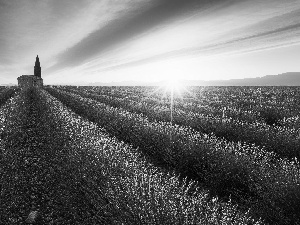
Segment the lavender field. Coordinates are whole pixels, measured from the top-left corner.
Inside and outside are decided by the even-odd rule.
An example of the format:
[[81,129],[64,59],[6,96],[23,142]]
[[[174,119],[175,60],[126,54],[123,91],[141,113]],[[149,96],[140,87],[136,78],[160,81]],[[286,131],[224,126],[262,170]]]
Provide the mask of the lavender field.
[[299,160],[300,154],[300,87],[187,87],[183,92],[155,87],[105,87],[47,86],[43,89],[37,88],[19,89],[15,87],[0,87],[0,224],[125,224],[300,224],[300,185]]

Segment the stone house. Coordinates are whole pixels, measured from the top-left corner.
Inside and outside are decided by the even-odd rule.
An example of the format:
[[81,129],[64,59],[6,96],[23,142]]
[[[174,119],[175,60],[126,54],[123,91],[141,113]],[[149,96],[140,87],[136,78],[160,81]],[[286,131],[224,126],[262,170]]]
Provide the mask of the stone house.
[[18,86],[22,88],[35,87],[43,87],[43,80],[41,77],[41,69],[38,55],[37,55],[35,64],[34,69],[34,75],[23,75],[17,78],[18,80]]

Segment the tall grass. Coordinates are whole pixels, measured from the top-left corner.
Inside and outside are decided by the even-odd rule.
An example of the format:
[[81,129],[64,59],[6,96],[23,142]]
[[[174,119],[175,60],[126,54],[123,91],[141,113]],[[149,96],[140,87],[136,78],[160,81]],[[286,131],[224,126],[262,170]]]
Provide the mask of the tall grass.
[[[295,157],[300,158],[300,141],[299,130],[289,127],[268,125],[268,124],[255,121],[251,123],[225,116],[216,116],[212,114],[207,114],[197,113],[186,108],[184,109],[174,109],[172,114],[174,123],[184,126],[188,126],[198,131],[208,134],[213,133],[218,137],[224,138],[229,141],[253,143],[257,145],[264,146],[267,151],[274,152],[282,157],[286,157],[291,159]],[[86,93],[85,91],[71,91],[83,97],[90,98],[113,107],[122,108],[125,110],[135,113],[141,113],[146,116],[150,120],[157,120],[166,122],[170,121],[170,107],[162,105],[149,104],[143,101],[136,101],[104,95],[98,95]],[[265,117],[270,117],[269,120],[275,120],[274,112],[270,109],[261,110]],[[284,124],[278,117],[278,123]]]
[[216,198],[210,199],[207,191],[197,188],[197,183],[185,180],[183,181],[171,172],[167,173],[146,161],[139,151],[124,143],[119,141],[115,138],[108,136],[104,130],[100,128],[95,124],[81,117],[73,112],[56,99],[44,91],[40,93],[47,102],[49,113],[69,136],[72,144],[69,150],[70,161],[79,166],[73,169],[78,173],[77,178],[83,189],[90,193],[90,198],[96,200],[99,198],[106,199],[106,205],[98,207],[100,217],[105,217],[109,218],[112,224],[260,224],[260,221],[255,222],[249,215],[249,213],[242,213],[231,202],[221,202]]
[[289,224],[299,222],[297,211],[300,201],[300,193],[298,188],[300,183],[299,162],[276,158],[274,154],[254,145],[230,142],[217,138],[213,135],[206,135],[195,131],[189,127],[185,127],[163,122],[151,122],[144,116],[109,106],[81,96],[54,89],[47,89],[52,95],[56,97],[75,112],[104,127],[106,131],[117,138],[133,145],[152,158],[152,161],[160,163],[192,178],[197,178],[207,186],[213,192],[221,196],[231,195],[242,205],[251,206],[251,213],[274,224]]

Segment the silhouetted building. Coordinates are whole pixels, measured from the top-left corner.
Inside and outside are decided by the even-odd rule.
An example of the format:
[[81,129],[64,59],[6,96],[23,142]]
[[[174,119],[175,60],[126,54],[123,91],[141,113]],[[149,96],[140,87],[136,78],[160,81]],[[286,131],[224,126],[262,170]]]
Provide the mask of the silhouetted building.
[[18,86],[22,88],[33,87],[43,87],[43,80],[41,77],[41,68],[39,58],[37,54],[35,65],[34,68],[34,75],[23,75],[17,78],[18,80]]
[[35,65],[34,68],[34,75],[40,78],[41,78],[41,69],[39,59],[37,54]]

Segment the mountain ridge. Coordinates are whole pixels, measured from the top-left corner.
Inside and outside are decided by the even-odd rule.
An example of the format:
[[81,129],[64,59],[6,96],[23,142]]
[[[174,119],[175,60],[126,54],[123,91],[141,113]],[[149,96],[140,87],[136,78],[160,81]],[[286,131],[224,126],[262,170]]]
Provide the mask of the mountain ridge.
[[[283,74],[273,75],[267,75],[262,77],[250,78],[239,79],[221,80],[203,81],[205,80],[181,80],[180,83],[186,86],[300,86],[300,72],[288,72]],[[108,82],[110,83],[95,82],[87,84],[89,86],[159,86],[162,82],[152,82],[134,81],[121,81],[119,82]]]

